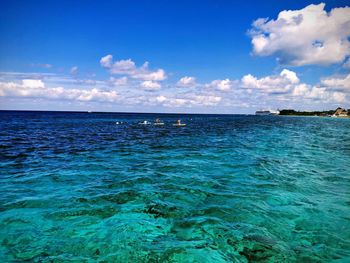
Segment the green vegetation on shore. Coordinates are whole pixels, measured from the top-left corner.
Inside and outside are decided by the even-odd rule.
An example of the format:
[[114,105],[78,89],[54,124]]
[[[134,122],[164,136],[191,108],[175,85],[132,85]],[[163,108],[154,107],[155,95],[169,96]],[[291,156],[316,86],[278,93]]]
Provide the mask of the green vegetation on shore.
[[[335,114],[340,108],[335,109],[337,110],[318,111],[296,111],[292,109],[286,109],[280,110],[279,115],[283,115],[300,116],[331,116]],[[347,116],[350,116],[350,109],[348,109],[347,112]],[[344,110],[346,111],[345,108]]]

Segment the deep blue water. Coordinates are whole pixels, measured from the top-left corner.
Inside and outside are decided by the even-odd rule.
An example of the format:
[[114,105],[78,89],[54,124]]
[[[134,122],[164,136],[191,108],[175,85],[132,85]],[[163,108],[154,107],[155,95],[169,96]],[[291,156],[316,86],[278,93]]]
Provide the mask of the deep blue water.
[[[0,262],[257,262],[350,262],[350,119],[307,117],[271,117],[232,115],[174,115],[98,113],[0,112]],[[137,125],[139,121],[147,120],[152,121],[158,117],[166,122],[163,127]],[[188,126],[179,128],[171,125],[179,116]],[[116,126],[117,121],[125,123]]]

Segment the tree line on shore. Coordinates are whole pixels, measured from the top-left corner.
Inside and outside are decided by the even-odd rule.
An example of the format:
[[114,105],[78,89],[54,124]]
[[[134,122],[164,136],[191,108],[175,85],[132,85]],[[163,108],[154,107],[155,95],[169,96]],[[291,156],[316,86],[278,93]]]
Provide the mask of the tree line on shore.
[[[279,115],[290,115],[307,116],[328,116],[333,115],[336,111],[336,110],[318,111],[296,111],[293,109],[284,109],[279,111]],[[350,109],[347,110],[347,115],[350,116]],[[338,107],[337,111],[339,109]]]

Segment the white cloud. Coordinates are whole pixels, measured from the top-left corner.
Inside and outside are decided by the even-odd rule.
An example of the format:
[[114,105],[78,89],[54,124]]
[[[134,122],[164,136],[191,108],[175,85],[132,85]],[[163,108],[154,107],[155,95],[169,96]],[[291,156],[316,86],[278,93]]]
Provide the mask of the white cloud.
[[17,97],[45,98],[50,99],[63,99],[81,101],[91,101],[110,102],[114,102],[118,100],[119,96],[116,91],[106,91],[100,90],[96,88],[90,89],[69,89],[61,87],[46,87],[42,81],[43,80],[26,79],[21,81],[23,83],[7,82],[0,82],[0,96]]
[[210,95],[196,95],[190,102],[195,105],[213,106],[217,105],[222,99],[220,96]]
[[100,62],[101,66],[107,69],[111,74],[122,75],[126,75],[132,78],[145,81],[161,81],[166,79],[166,72],[162,69],[153,70],[153,71],[149,69],[149,63],[145,62],[141,67],[137,67],[134,61],[130,59],[113,62],[113,55],[108,55],[101,58]]
[[156,97],[156,101],[159,103],[162,103],[166,101],[167,99],[168,98],[162,95],[160,95]]
[[243,88],[252,89],[257,96],[262,96],[264,100],[268,100],[272,94],[275,100],[284,101],[292,101],[297,99],[301,105],[306,102],[315,101],[320,101],[325,103],[334,102],[346,102],[347,94],[338,90],[333,90],[329,88],[332,85],[325,85],[330,84],[338,83],[338,85],[347,85],[347,79],[324,79],[319,86],[311,85],[305,83],[301,83],[295,72],[285,69],[278,75],[275,75],[258,78],[250,74],[244,76],[241,80],[241,85]]
[[341,92],[334,92],[332,95],[332,99],[337,102],[342,103],[346,102],[347,100],[347,98],[345,94]]
[[176,98],[171,100],[170,100],[168,105],[166,106],[172,106],[177,107],[184,106],[186,103],[188,107],[188,100],[181,98]]
[[79,84],[95,85],[96,85],[97,81],[96,83],[96,80],[92,79],[78,79],[75,81]]
[[106,55],[106,56],[101,58],[100,61],[101,66],[105,68],[110,68],[112,67],[112,63],[113,57],[112,55]]
[[111,84],[115,86],[123,86],[127,84],[128,80],[128,78],[124,76],[125,77],[118,78],[110,77],[109,82]]
[[350,94],[350,74],[347,75],[343,77],[331,77],[325,78],[321,80],[321,84],[328,89],[338,90],[343,91],[349,92]]
[[208,87],[218,89],[216,90],[226,91],[230,90],[233,84],[233,82],[232,81],[228,79],[223,79],[225,80],[214,80],[210,83],[205,85]]
[[293,90],[292,94],[296,96],[301,96],[302,98],[317,99],[324,99],[328,98],[326,96],[328,95],[325,88],[321,88],[304,84],[299,84],[301,85],[297,85]]
[[248,75],[243,76],[241,80],[241,83],[242,81],[244,87],[249,88],[259,88],[259,84],[257,78],[250,74],[246,74]]
[[136,69],[136,65],[135,64],[131,59],[126,59],[128,60],[121,60],[114,62],[114,63],[111,68],[110,71],[115,74],[128,74]]
[[326,88],[322,87],[318,87],[305,84],[301,84],[296,86],[293,90],[292,94],[297,97],[299,97],[305,100],[305,99],[309,99],[321,101],[326,102],[336,102],[341,103],[346,101],[346,94],[341,92],[331,92],[326,89]]
[[287,79],[292,83],[295,84],[299,83],[299,81],[300,81],[295,72],[291,71],[287,69],[283,69],[280,74],[281,77],[285,77]]
[[147,81],[142,82],[141,85],[145,90],[157,90],[161,88],[161,85],[159,83],[152,81],[147,80]]
[[177,86],[184,87],[195,86],[196,84],[196,79],[194,77],[190,77],[187,76],[183,77],[177,82]]
[[241,80],[242,85],[244,88],[259,89],[267,93],[286,93],[290,91],[293,87],[293,85],[299,82],[299,80],[295,72],[285,69],[281,71],[280,75],[267,76],[259,79],[250,74],[244,76]]
[[175,97],[166,97],[162,96],[162,101],[158,101],[163,103],[163,106],[170,107],[184,107],[203,106],[215,106],[219,104],[222,99],[220,96],[212,95],[208,95],[204,94],[200,95],[192,94],[182,94],[184,95],[179,95]]
[[45,88],[45,86],[42,80],[38,79],[23,79],[22,81],[22,85],[24,88],[35,89],[40,88],[38,89],[42,88]]
[[350,7],[338,8],[334,8],[328,13],[324,10],[325,4],[322,3],[317,5],[310,5],[300,10],[290,10],[280,12],[276,20],[260,19],[256,20],[253,24],[253,29],[249,31],[252,38],[253,51],[257,55],[266,56],[275,54],[281,63],[297,66],[313,64],[319,64],[326,65],[334,63],[341,63],[346,57],[350,55]]

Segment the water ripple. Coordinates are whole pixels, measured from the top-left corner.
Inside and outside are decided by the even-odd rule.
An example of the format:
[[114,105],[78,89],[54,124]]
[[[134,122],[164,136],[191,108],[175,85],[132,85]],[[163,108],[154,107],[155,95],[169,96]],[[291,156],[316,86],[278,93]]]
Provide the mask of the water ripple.
[[[350,257],[349,231],[350,227],[350,121],[346,119],[237,116],[185,115],[183,120],[188,126],[174,129],[172,125],[179,115],[161,115],[166,125],[162,127],[142,127],[136,123],[147,119],[151,121],[160,116],[149,114],[115,114],[8,112],[0,112],[0,257],[3,262],[67,262],[258,262],[346,262]],[[115,121],[124,122],[116,126]]]

